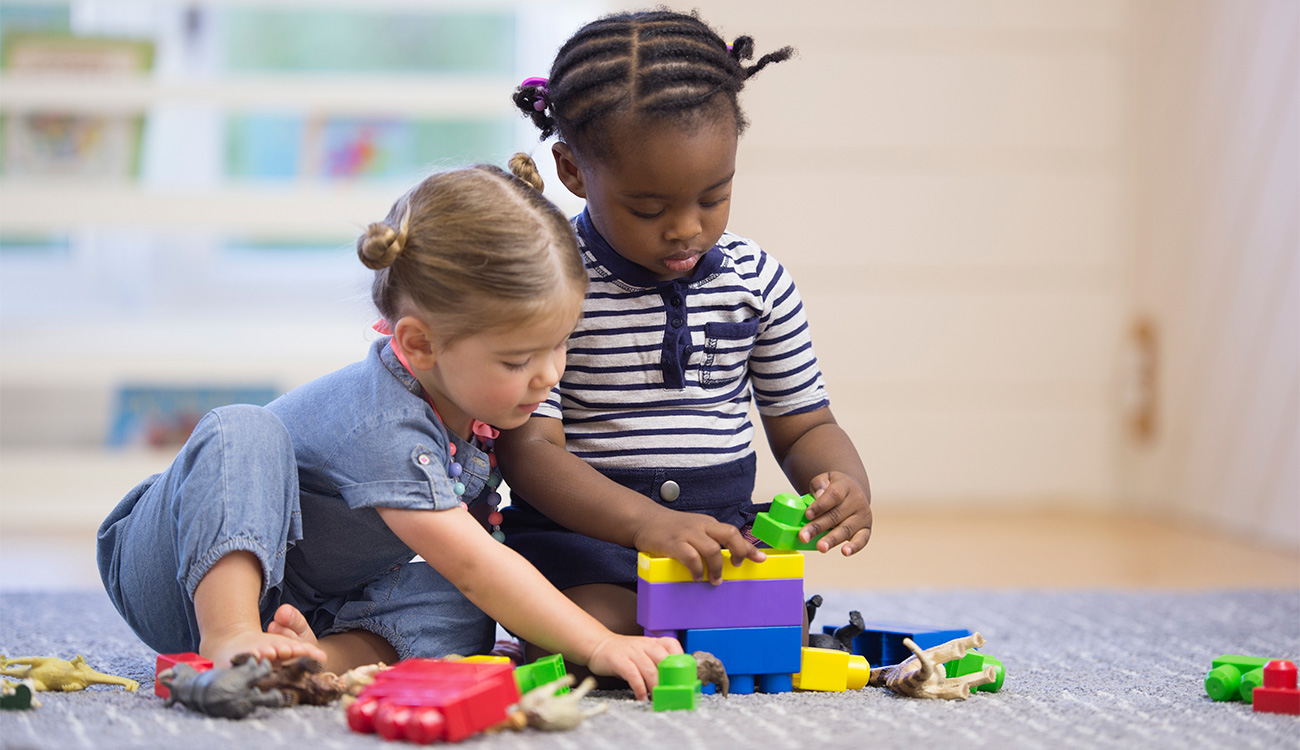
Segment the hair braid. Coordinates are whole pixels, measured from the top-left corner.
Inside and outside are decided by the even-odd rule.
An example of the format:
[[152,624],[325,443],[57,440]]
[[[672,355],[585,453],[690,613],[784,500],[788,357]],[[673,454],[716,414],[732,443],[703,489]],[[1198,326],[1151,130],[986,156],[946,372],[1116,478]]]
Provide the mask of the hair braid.
[[[556,134],[579,149],[601,153],[609,151],[607,120],[625,113],[684,123],[715,104],[715,98],[721,96],[734,112],[738,134],[748,125],[737,98],[746,80],[767,66],[793,57],[794,49],[788,46],[764,55],[748,67],[743,62],[754,57],[754,40],[748,36],[738,37],[730,46],[696,15],[660,10],[610,15],[587,24],[562,45],[554,61],[544,91],[535,86],[522,86],[514,93],[513,102],[539,129],[543,139]],[[541,109],[537,105],[540,96],[545,103]]]

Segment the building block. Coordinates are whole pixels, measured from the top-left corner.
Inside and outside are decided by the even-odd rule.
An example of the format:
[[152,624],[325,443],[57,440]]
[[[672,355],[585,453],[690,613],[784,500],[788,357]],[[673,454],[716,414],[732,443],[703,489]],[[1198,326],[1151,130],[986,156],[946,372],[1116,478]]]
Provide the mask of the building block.
[[187,663],[198,672],[203,672],[212,669],[214,665],[212,661],[193,652],[182,652],[184,653],[162,654],[158,655],[156,661],[154,691],[157,696],[165,699],[170,697],[170,690],[161,684],[157,679],[158,674],[181,663]]
[[509,657],[502,655],[479,654],[465,657],[461,660],[471,663],[502,664],[513,667],[513,662]]
[[[923,650],[973,634],[970,629],[938,629],[927,626],[895,622],[869,622],[864,622],[865,630],[853,639],[853,653],[865,657],[868,662],[879,667],[891,666],[900,663],[914,654],[903,644],[903,638],[910,638]],[[842,626],[836,625],[823,626],[823,632],[832,635]]]
[[[539,686],[558,680],[566,674],[563,658],[559,653],[537,659],[530,664],[521,665],[514,670],[514,675],[518,689],[521,695]],[[555,692],[558,694],[564,694],[569,692],[569,688],[565,686]]]
[[[767,559],[760,563],[746,559],[738,566],[732,565],[730,551],[725,549],[721,553],[724,559],[723,581],[746,580],[804,578],[804,558],[802,553],[796,550],[780,549],[763,550]],[[684,582],[694,581],[685,565],[672,558],[652,556],[642,552],[638,554],[638,578],[653,583]]]
[[652,691],[653,710],[657,712],[672,710],[695,710],[697,703],[697,698],[702,692],[702,685],[697,675],[698,667],[696,660],[689,654],[672,654],[658,664],[658,684]]
[[773,579],[728,581],[716,586],[707,582],[655,583],[639,580],[637,594],[637,622],[648,631],[702,628],[756,627],[802,625],[804,612],[802,579]]
[[1257,712],[1278,713],[1296,715],[1300,715],[1300,689],[1297,689],[1297,668],[1293,662],[1286,660],[1275,660],[1267,663],[1263,669],[1263,685],[1254,689],[1253,702],[1253,710]]
[[870,676],[870,666],[864,657],[839,650],[806,647],[801,649],[801,669],[791,677],[793,686],[796,690],[813,691],[842,692],[849,689],[860,689],[866,685]]
[[407,659],[378,674],[374,682],[364,688],[354,703],[347,709],[347,722],[355,732],[378,733],[386,739],[402,739],[423,743],[438,741],[456,742],[506,720],[508,707],[518,702],[520,695],[511,669],[508,665],[425,659]]
[[1253,701],[1253,688],[1262,684],[1263,676],[1263,667],[1271,660],[1267,658],[1229,654],[1225,654],[1214,659],[1205,679],[1205,689],[1210,698],[1216,701],[1228,701],[1241,700],[1249,703]]
[[996,692],[1001,689],[1005,678],[1005,670],[1001,661],[995,657],[972,650],[965,657],[947,662],[944,666],[947,678],[951,678],[983,672],[986,667],[991,666],[995,669],[996,678],[994,682],[978,686],[971,690],[986,692]]
[[792,493],[782,493],[774,497],[769,511],[758,513],[751,530],[754,536],[776,549],[785,550],[816,550],[816,544],[830,529],[812,538],[807,542],[798,541],[798,533],[807,522],[805,512],[814,500],[812,494],[797,496]]
[[[752,693],[756,687],[764,692],[762,680],[756,684],[754,679],[773,674],[789,676],[800,670],[801,662],[802,626],[797,626],[768,627],[701,629],[687,629],[682,642],[683,650],[689,653],[704,651],[712,654],[720,660],[727,672],[730,692],[739,694]],[[779,687],[783,681],[771,683]],[[771,692],[788,692],[788,689]]]
[[25,682],[12,682],[5,680],[0,688],[0,710],[28,710],[33,708],[33,692],[31,686]]

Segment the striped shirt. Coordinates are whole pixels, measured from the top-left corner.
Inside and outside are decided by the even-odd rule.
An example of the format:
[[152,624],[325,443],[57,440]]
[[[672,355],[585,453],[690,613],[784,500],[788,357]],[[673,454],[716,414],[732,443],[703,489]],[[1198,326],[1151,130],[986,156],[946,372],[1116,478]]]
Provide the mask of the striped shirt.
[[763,416],[793,415],[829,405],[799,294],[793,281],[780,264],[751,241],[726,232],[687,278],[660,282],[645,269],[619,256],[595,230],[586,211],[573,219],[591,283],[580,324],[569,340],[567,367],[561,382],[533,415],[563,419],[567,449],[597,468],[674,468],[718,465],[750,455],[754,429],[748,415],[752,399]]

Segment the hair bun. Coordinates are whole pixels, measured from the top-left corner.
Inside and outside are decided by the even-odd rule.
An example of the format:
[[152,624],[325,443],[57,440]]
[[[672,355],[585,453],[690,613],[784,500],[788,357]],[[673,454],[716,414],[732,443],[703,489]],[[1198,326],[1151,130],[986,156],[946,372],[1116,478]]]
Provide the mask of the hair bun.
[[403,251],[408,234],[410,213],[410,204],[408,203],[405,209],[399,229],[395,230],[387,221],[369,224],[366,232],[357,240],[357,253],[361,262],[369,268],[376,270],[384,268],[392,264]]
[[539,192],[544,190],[544,182],[533,159],[527,154],[520,152],[514,154],[509,160],[508,165],[511,172]]

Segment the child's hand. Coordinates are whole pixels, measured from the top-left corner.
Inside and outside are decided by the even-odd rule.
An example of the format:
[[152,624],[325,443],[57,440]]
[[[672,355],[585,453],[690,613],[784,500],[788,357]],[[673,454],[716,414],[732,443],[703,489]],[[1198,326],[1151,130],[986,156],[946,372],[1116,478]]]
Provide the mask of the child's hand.
[[722,555],[723,547],[730,551],[732,564],[737,567],[747,559],[762,562],[766,555],[746,539],[735,526],[721,522],[707,515],[663,509],[642,524],[634,536],[635,548],[650,554],[671,557],[686,566],[696,581],[707,577],[715,586],[722,582],[724,559]]
[[637,700],[644,700],[657,682],[657,665],[669,655],[682,653],[682,648],[676,639],[664,637],[652,638],[611,634],[608,638],[598,643],[591,653],[587,666],[592,672],[603,675],[620,677],[628,682]]
[[818,550],[824,553],[843,541],[842,553],[847,556],[857,553],[866,545],[871,535],[872,517],[869,498],[860,483],[844,473],[833,471],[815,476],[810,484],[815,500],[807,509],[806,516],[809,520],[799,534],[800,541],[805,542],[829,527],[830,532],[817,543]]

